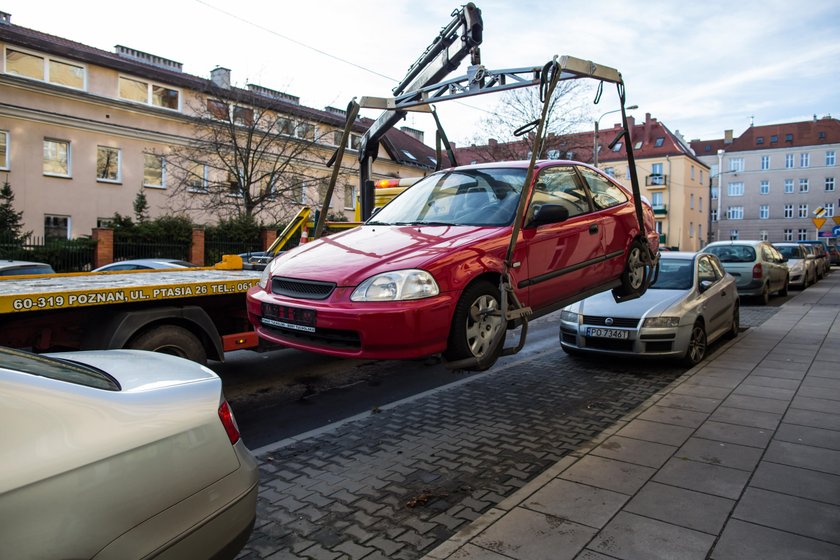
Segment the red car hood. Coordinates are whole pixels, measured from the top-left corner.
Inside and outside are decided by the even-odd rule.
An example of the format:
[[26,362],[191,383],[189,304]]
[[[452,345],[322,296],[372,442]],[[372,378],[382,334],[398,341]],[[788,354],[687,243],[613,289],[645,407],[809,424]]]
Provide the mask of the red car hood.
[[361,226],[351,230],[319,239],[284,254],[271,264],[271,275],[302,279],[334,282],[339,286],[355,286],[373,274],[397,270],[417,268],[429,270],[458,259],[454,256],[455,249],[468,247],[488,238],[493,238],[510,228],[462,226]]

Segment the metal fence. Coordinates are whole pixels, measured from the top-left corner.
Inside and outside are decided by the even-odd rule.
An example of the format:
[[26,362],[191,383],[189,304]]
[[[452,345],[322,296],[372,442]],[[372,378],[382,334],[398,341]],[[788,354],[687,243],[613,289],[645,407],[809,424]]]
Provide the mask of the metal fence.
[[6,232],[0,232],[0,259],[9,260],[20,260],[47,263],[57,272],[78,272],[91,270],[93,266],[96,243],[91,238],[68,239],[46,239],[42,237],[28,236],[22,240],[18,239]]
[[115,235],[114,244],[114,261],[121,261],[130,259],[151,258],[168,258],[182,260],[190,260],[190,255],[191,245],[189,241],[143,240],[139,240]]
[[260,252],[263,250],[261,243],[259,239],[247,241],[232,241],[214,236],[205,236],[204,257],[206,266],[210,266],[221,261],[222,255],[229,254],[238,254]]

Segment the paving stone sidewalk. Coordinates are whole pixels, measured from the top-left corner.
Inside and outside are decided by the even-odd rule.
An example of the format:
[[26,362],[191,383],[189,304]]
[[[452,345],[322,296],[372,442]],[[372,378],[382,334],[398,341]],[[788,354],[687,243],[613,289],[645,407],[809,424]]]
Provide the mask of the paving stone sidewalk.
[[840,559],[840,274],[836,273],[788,301],[763,324],[749,330],[712,357],[552,467],[426,556],[427,560],[577,559],[581,560],[716,559]]
[[432,394],[393,406],[262,454],[257,527],[239,558],[417,559],[522,487],[669,384],[686,370],[673,364],[623,360],[609,365],[601,361],[573,360],[559,350],[471,378]]

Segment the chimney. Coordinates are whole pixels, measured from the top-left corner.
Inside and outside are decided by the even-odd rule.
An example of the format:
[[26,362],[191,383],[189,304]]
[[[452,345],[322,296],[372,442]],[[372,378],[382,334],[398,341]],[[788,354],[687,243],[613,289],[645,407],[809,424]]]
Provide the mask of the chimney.
[[211,70],[210,74],[212,83],[222,89],[231,89],[231,71],[232,70],[218,66]]
[[416,139],[422,143],[424,142],[424,132],[420,130],[412,128],[406,126],[402,126],[400,130]]
[[0,25],[11,25],[11,16],[13,16],[9,13],[0,11]]
[[182,72],[182,63],[178,62],[159,56],[121,45],[115,45],[115,51],[118,56],[172,71],[178,72]]
[[643,137],[644,144],[647,145],[651,142],[651,126],[652,122],[650,113],[646,113],[644,125],[643,130],[644,130]]
[[627,117],[628,128],[628,132],[632,134],[632,132],[635,126],[635,119],[633,116],[629,115]]
[[732,144],[733,142],[733,130],[731,129],[727,129],[729,130],[725,130],[724,143],[725,144]]
[[493,148],[497,147],[498,143],[497,139],[493,138],[489,138],[488,141],[488,146],[491,148]]

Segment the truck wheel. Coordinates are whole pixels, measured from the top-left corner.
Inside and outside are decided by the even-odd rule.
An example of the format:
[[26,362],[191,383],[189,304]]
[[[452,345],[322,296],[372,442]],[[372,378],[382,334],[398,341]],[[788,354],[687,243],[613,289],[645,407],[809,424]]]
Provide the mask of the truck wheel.
[[185,328],[174,325],[162,325],[149,329],[130,341],[127,348],[159,352],[185,358],[204,365],[207,361],[206,350],[198,337]]
[[625,265],[625,269],[622,273],[620,279],[621,283],[620,287],[616,288],[616,292],[621,296],[640,295],[643,289],[647,273],[647,266],[644,260],[644,256],[645,246],[637,239],[630,244],[627,253],[627,257]]
[[499,336],[499,330],[504,330],[506,325],[501,314],[500,303],[501,299],[499,289],[488,282],[478,282],[467,287],[456,306],[447,348],[443,357],[452,362],[475,359],[474,365],[467,365],[463,369],[478,371],[489,369],[496,362],[502,349],[505,336],[504,332]]

